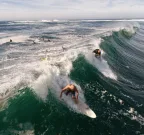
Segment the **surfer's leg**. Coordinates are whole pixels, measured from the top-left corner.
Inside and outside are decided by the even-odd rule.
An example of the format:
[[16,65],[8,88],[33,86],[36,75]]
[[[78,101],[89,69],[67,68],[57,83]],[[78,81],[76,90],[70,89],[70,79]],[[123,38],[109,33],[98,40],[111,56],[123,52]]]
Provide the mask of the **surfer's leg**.
[[75,95],[75,91],[73,91],[74,92],[71,92],[73,100],[74,99],[76,99]]

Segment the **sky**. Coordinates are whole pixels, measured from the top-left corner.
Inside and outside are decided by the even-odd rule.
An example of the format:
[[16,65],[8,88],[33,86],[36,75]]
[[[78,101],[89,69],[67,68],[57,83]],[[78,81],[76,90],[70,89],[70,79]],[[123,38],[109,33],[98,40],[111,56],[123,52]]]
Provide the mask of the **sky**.
[[144,0],[0,0],[0,20],[40,20],[59,19],[117,19],[144,18]]

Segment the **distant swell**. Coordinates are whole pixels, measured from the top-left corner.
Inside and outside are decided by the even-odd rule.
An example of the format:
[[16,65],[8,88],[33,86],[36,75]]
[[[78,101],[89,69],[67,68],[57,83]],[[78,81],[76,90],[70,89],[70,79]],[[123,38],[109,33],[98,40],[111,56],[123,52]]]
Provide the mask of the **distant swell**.
[[[143,134],[144,126],[144,59],[144,22],[117,20],[41,20],[37,21],[6,21],[0,22],[0,134],[5,135],[25,134],[50,135],[106,135],[110,134],[115,135],[119,134],[120,135],[139,135]],[[77,88],[79,92],[79,99],[83,105],[87,104],[90,109],[94,111],[97,116],[97,119],[92,119],[85,114],[70,97],[63,95],[64,99],[59,97],[61,90],[68,84],[74,84]],[[101,54],[100,58],[96,57],[92,50],[99,49],[101,50]],[[11,38],[13,42],[9,42]]]

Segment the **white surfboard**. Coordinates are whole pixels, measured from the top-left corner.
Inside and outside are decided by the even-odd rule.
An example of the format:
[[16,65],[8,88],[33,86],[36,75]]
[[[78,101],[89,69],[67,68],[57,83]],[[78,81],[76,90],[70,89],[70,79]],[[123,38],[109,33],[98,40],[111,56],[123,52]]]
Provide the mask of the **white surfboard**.
[[79,92],[78,102],[75,101],[77,100],[72,99],[72,97],[70,93],[67,96],[64,91],[60,100],[66,105],[73,110],[78,113],[80,113],[87,116],[91,118],[96,118],[96,115],[92,109],[90,109],[90,107],[85,103],[85,99],[84,96],[83,91],[80,87],[79,85],[78,85],[67,77],[68,76],[59,75],[61,76],[55,77],[55,80],[56,81],[50,82],[55,84],[51,84],[56,87],[52,88],[53,89],[57,90],[52,92],[54,92],[54,95],[55,93],[58,99],[61,97],[59,97],[61,92],[63,88],[69,84],[74,84],[77,88]]
[[[91,118],[96,118],[96,115],[93,110],[89,108],[90,107],[79,98],[76,102],[76,100],[71,98],[71,96],[66,96],[64,93],[63,95],[63,99],[62,97],[63,101],[67,104],[70,104],[70,102],[67,101],[70,100],[71,100],[71,105],[73,104],[73,108],[75,108],[77,112],[78,111],[80,113],[85,115]],[[70,99],[67,99],[68,98]]]
[[77,107],[78,110],[83,114],[87,116],[92,118],[96,118],[96,115],[92,109],[90,109],[88,105],[80,100],[78,100],[78,103],[75,103]]

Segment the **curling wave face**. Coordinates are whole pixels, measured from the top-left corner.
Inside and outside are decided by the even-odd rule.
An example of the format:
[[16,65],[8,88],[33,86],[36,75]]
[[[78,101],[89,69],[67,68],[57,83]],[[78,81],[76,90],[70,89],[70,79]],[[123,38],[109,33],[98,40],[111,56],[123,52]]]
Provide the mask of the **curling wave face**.
[[[143,65],[144,48],[143,45],[144,41],[143,39],[144,33],[143,29],[144,23],[140,22],[109,21],[79,20],[67,21],[69,20],[62,21],[54,20],[52,21],[46,20],[40,21],[28,21],[6,22],[0,22],[0,77],[0,102],[1,112],[0,125],[5,125],[4,127],[0,127],[0,133],[5,134],[23,133],[24,132],[34,134],[34,133],[45,134],[55,134],[59,133],[66,134],[87,134],[117,134],[116,130],[121,134],[127,133],[136,134],[142,133],[144,121],[143,114],[143,87],[144,78]],[[88,104],[96,113],[100,120],[95,120],[91,121],[80,115],[78,110],[68,98],[67,100],[67,104],[63,104],[59,99],[59,95],[61,88],[70,83],[74,83],[80,92],[80,99]],[[97,48],[101,49],[102,54],[100,59],[96,58],[92,52],[92,51]],[[76,129],[71,125],[78,125]],[[24,115],[24,120],[19,116]],[[119,125],[123,128],[119,131]],[[89,127],[90,130],[86,130],[85,127]],[[39,129],[36,125],[41,125]],[[104,126],[106,130],[101,130]],[[62,119],[61,123],[57,120]],[[13,42],[9,42],[11,38]],[[67,122],[71,119],[71,123]],[[134,130],[130,130],[132,126]],[[95,130],[99,128],[99,132]],[[116,126],[114,121],[117,121]]]

